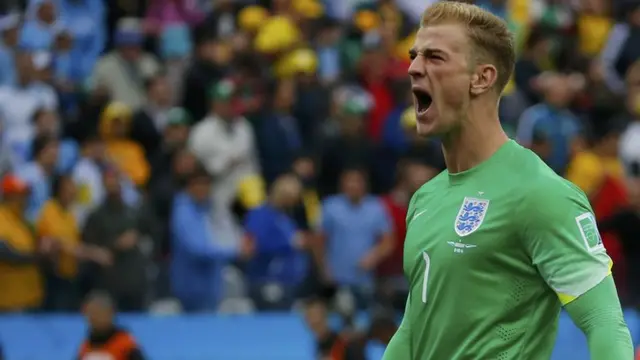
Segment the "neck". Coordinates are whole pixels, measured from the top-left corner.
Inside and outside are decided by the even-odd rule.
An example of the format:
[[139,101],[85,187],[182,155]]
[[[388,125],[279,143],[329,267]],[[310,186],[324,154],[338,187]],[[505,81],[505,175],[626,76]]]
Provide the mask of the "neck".
[[445,161],[448,171],[452,174],[461,172],[472,168],[476,166],[489,158],[508,140],[508,136],[504,132],[499,121],[497,107],[493,104],[483,104],[477,103],[471,105],[465,119],[459,129],[443,138],[442,145]]

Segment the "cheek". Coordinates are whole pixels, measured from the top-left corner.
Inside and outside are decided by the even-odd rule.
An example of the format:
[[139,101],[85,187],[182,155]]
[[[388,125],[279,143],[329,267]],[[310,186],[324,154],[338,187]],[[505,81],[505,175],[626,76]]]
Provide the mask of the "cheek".
[[468,93],[469,85],[468,76],[458,71],[453,71],[449,69],[441,69],[443,70],[434,71],[433,74],[434,83],[436,83],[436,88],[439,89],[440,101],[448,105],[458,107],[464,104],[464,100]]

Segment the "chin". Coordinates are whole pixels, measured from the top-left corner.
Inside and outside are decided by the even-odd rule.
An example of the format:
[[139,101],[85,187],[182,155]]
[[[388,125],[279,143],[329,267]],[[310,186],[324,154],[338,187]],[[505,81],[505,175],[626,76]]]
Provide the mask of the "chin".
[[446,132],[440,124],[436,122],[426,123],[418,121],[416,131],[419,136],[424,137],[433,137],[441,135]]

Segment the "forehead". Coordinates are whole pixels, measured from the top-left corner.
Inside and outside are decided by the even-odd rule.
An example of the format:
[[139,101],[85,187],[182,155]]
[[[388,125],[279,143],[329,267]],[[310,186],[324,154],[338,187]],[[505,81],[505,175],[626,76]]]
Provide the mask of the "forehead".
[[414,49],[419,52],[426,50],[437,50],[452,54],[465,54],[468,52],[469,42],[465,27],[462,25],[454,23],[443,23],[445,24],[430,25],[420,28],[417,33],[414,45]]

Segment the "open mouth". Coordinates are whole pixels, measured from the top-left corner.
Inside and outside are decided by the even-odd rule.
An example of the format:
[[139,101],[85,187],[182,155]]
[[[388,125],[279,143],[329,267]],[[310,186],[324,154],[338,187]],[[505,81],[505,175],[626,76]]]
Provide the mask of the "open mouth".
[[432,98],[430,94],[424,90],[420,89],[415,89],[414,88],[413,93],[415,97],[417,106],[417,113],[419,114],[423,114],[427,111],[430,106],[432,102]]

